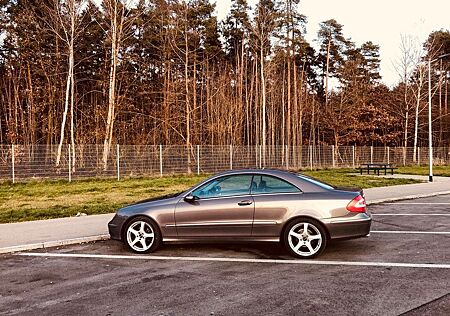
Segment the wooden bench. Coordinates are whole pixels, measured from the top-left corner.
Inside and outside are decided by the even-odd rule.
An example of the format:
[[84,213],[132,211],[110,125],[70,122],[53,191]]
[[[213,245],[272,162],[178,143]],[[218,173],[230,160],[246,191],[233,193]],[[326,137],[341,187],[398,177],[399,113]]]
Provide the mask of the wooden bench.
[[357,169],[359,170],[361,175],[362,175],[364,171],[367,171],[367,174],[370,174],[370,171],[374,171],[374,174],[380,175],[380,170],[383,171],[385,176],[389,170],[392,176],[393,175],[395,169],[399,169],[390,164],[386,163],[368,163],[366,164],[361,164],[359,168]]

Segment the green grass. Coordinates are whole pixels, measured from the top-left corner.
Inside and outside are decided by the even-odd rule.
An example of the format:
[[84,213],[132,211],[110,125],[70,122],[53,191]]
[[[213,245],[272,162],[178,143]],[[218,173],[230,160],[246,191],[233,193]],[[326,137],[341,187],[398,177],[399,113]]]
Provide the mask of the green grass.
[[[407,166],[405,167],[400,167],[397,171],[398,173],[403,174],[425,175],[429,175],[429,167],[427,166]],[[450,177],[450,165],[443,165],[441,166],[433,166],[433,175],[438,176],[443,176]]]
[[140,178],[126,179],[119,181],[108,179],[82,180],[70,182],[62,181],[35,181],[24,183],[0,183],[0,223],[75,216],[79,212],[89,214],[99,214],[113,212],[122,206],[143,199],[178,192],[186,189],[205,178],[205,176],[198,176],[172,176],[160,178]]
[[[0,223],[24,221],[74,216],[79,212],[89,214],[98,214],[114,212],[122,206],[143,199],[183,191],[207,177],[209,175],[180,175],[176,176],[141,178],[131,178],[118,181],[111,179],[102,179],[80,180],[71,182],[63,181],[35,181],[13,184],[8,182],[0,183]],[[323,169],[321,170],[305,170],[300,172],[337,186],[348,186],[365,188],[413,183],[418,181],[407,179],[389,179],[371,176],[357,176],[352,169]]]
[[336,186],[368,188],[375,187],[379,187],[417,183],[421,182],[416,180],[410,179],[396,179],[386,178],[374,176],[361,176],[353,169],[320,169],[311,171],[309,170],[300,170],[300,172],[306,175],[314,177],[332,185]]

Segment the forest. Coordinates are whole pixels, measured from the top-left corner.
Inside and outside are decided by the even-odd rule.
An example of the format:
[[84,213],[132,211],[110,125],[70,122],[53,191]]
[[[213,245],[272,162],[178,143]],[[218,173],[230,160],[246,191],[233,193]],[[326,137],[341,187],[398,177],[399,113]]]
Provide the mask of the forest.
[[[333,19],[322,22],[313,44],[305,40],[305,28],[308,17],[301,14],[300,0],[262,0],[253,8],[244,0],[234,0],[226,18],[219,22],[214,4],[207,0],[149,0],[132,1],[110,0],[0,0],[0,144],[59,144],[60,150],[63,144],[102,144],[105,155],[114,144],[247,145],[273,145],[294,146],[327,144],[332,145],[417,146],[428,142],[428,97],[432,100],[433,133],[435,146],[448,146],[450,142],[450,111],[448,103],[450,68],[450,31],[442,29],[431,33],[425,43],[415,44],[410,36],[398,36],[402,53],[395,65],[400,79],[394,87],[384,85],[380,74],[379,46],[368,39],[360,47],[351,41],[351,34],[343,34],[343,25]],[[431,96],[428,89],[428,60],[431,65]]]

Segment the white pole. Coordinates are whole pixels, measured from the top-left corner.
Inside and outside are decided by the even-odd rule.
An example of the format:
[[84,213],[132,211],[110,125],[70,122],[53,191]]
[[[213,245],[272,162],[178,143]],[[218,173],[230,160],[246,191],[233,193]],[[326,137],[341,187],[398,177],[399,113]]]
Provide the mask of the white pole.
[[390,164],[390,148],[388,145],[387,150],[387,163]]
[[117,166],[117,179],[119,182],[120,178],[120,153],[119,144],[117,144],[117,154],[116,152],[117,160],[116,164]]
[[355,146],[352,146],[352,167],[354,170],[355,166]]
[[419,166],[420,166],[420,147],[417,147],[417,157],[418,155],[417,159],[418,157],[417,161]]
[[160,177],[164,176],[163,175],[163,168],[162,153],[162,145],[159,145],[159,156],[160,160],[159,158],[160,162]]
[[335,146],[333,145],[331,146],[332,152],[332,167],[335,168]]
[[370,163],[373,164],[373,146],[370,146]]
[[313,163],[312,152],[312,147],[313,146],[309,145],[310,163],[310,168],[312,171],[313,167]]
[[69,143],[68,148],[68,157],[69,155],[68,160],[68,179],[70,183],[71,181],[71,146]]
[[12,148],[12,150],[11,148],[12,152],[12,181],[14,185],[15,182],[15,147],[13,143],[12,146],[11,144]]
[[262,145],[259,145],[259,168],[262,169]]
[[285,152],[286,158],[285,156],[286,160],[286,169],[289,169],[289,162],[288,160],[289,158],[288,145],[285,145]]
[[201,146],[197,145],[197,173],[199,176],[200,172],[200,147]]
[[233,168],[233,155],[232,146],[230,143],[229,148],[229,154],[230,166],[230,170],[234,169]]
[[431,106],[432,101],[431,88],[431,61],[429,58],[428,63],[428,112],[429,142],[429,182],[433,182],[433,156],[432,137],[432,120],[431,115],[432,117]]

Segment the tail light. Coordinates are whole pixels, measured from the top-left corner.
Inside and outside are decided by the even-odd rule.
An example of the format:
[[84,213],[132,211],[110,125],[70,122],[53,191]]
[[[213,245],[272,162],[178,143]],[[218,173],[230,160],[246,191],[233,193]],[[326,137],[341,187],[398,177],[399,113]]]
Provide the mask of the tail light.
[[366,212],[366,202],[364,198],[360,195],[359,195],[353,199],[347,206],[347,210],[351,212],[358,212],[362,213]]

